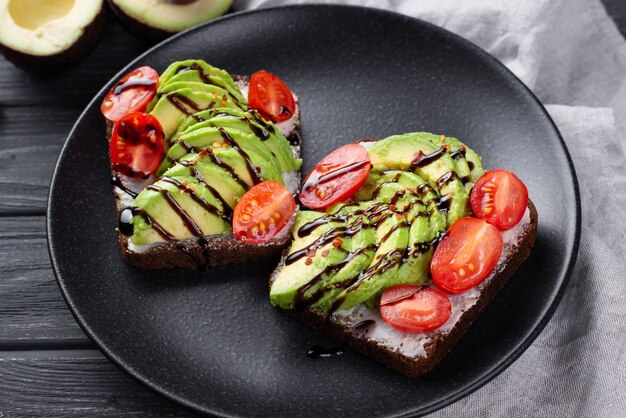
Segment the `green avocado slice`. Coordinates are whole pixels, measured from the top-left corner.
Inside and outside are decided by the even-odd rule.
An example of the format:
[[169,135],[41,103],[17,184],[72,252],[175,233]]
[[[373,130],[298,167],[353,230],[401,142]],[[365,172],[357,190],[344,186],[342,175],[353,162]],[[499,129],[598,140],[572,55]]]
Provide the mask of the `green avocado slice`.
[[298,170],[301,165],[301,160],[294,157],[289,142],[275,125],[271,122],[267,123],[251,112],[244,112],[238,109],[230,109],[213,109],[209,111],[204,111],[188,117],[182,120],[177,131],[170,137],[170,142],[174,142],[182,136],[201,129],[209,127],[218,127],[226,129],[230,131],[236,131],[255,136],[270,149],[271,153],[277,158],[282,170],[287,171]]
[[[192,176],[205,183],[218,200],[225,202],[232,210],[248,188],[247,184],[243,183],[235,177],[226,169],[212,162],[208,155],[201,158],[195,154],[189,154],[180,159],[180,161],[164,173],[164,176],[175,177]],[[242,164],[241,169],[245,170]]]
[[176,131],[179,123],[184,116],[190,115],[205,109],[219,106],[236,108],[238,106],[231,100],[224,101],[214,93],[209,93],[205,91],[197,91],[190,87],[184,87],[155,98],[156,101],[149,113],[159,121],[163,129],[166,140],[170,138]]
[[178,160],[189,153],[199,153],[206,149],[210,149],[217,158],[222,150],[232,149],[239,153],[248,168],[247,177],[251,179],[252,183],[256,183],[252,177],[253,172],[257,172],[261,180],[275,180],[283,184],[282,173],[280,166],[276,158],[265,144],[257,139],[254,135],[246,134],[239,131],[221,128],[207,127],[180,136],[178,140],[170,147],[158,171],[159,174],[167,170]]
[[[322,279],[323,273],[328,266],[337,264],[343,261],[347,256],[348,251],[333,245],[333,240],[339,236],[339,232],[333,233],[338,228],[342,228],[344,222],[324,222],[307,235],[297,236],[290,249],[284,266],[271,284],[270,301],[275,306],[279,306],[285,309],[295,309],[303,297],[299,294],[304,294],[309,286],[316,285],[313,281]],[[324,216],[323,212],[309,211],[301,211],[297,215],[293,231],[298,231],[300,227]],[[296,257],[297,253],[302,255]]]
[[[223,217],[224,209],[222,205],[209,190],[205,185],[192,176],[179,176],[175,177],[162,177],[153,184],[141,191],[135,199],[135,207],[141,212],[133,217],[134,232],[131,238],[131,242],[136,245],[149,244],[166,240],[150,223],[155,223],[173,239],[183,239],[200,236],[225,233],[231,230],[230,223]],[[149,223],[146,215],[151,219]]]
[[481,159],[472,149],[468,147],[456,138],[444,136],[439,137],[442,144],[448,145],[448,152],[455,162],[458,176],[464,183],[468,191],[471,191],[475,182],[484,174]]
[[168,84],[183,81],[189,81],[215,85],[224,89],[240,103],[246,106],[247,102],[231,76],[227,71],[214,67],[202,60],[186,60],[173,63],[160,75],[160,85],[158,90],[159,94]]
[[358,275],[343,291],[338,293],[331,306],[331,310],[339,310],[350,309],[359,303],[367,301],[379,292],[390,278],[395,276],[399,266],[402,262],[402,258],[408,244],[409,232],[409,227],[404,215],[400,213],[411,198],[398,188],[398,194],[394,193],[394,197],[386,202],[379,201],[377,205],[372,205],[370,210],[366,214],[371,222],[376,225],[376,243],[378,247],[369,266]]
[[456,220],[469,214],[469,193],[456,173],[456,166],[454,161],[438,142],[439,136],[429,133],[419,132],[392,136],[376,142],[368,149],[374,169],[378,171],[395,170],[412,171],[428,181],[429,185],[439,191],[441,196],[440,204],[442,209],[446,211],[448,224],[452,224]]

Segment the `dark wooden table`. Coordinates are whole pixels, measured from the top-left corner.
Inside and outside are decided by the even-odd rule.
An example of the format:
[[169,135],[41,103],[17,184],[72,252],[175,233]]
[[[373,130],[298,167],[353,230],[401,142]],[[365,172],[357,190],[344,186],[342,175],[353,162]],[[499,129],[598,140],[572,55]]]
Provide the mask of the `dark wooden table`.
[[[130,36],[111,17],[103,38],[89,58],[67,72],[49,77],[31,75],[14,67],[4,59],[0,59],[0,325],[0,417],[27,416],[120,416],[183,416],[192,414],[154,394],[125,375],[106,359],[83,333],[73,318],[61,296],[51,269],[45,235],[45,214],[49,182],[59,153],[69,131],[84,107],[111,76],[151,45]],[[610,15],[614,18],[622,33],[626,35],[626,0],[604,0]]]

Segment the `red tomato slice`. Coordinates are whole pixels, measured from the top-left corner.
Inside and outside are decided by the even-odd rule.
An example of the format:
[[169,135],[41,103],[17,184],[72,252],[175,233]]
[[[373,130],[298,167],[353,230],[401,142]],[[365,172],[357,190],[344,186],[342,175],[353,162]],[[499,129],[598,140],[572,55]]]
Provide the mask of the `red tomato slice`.
[[371,166],[370,156],[363,146],[356,144],[347,144],[330,153],[316,165],[306,178],[299,196],[301,202],[308,207],[314,209],[324,209],[333,204],[347,199],[354,195],[358,189],[362,186],[370,172]]
[[483,281],[491,273],[500,257],[503,246],[502,235],[495,227],[480,219],[467,217],[457,220],[450,228],[440,242],[433,256],[431,263],[431,273],[434,283],[439,287],[447,292],[455,294],[464,292]]
[[145,110],[147,106],[154,96],[157,90],[159,78],[158,74],[152,67],[144,66],[136,69],[128,73],[117,82],[109,91],[102,102],[101,109],[102,114],[109,120],[116,122],[124,116],[132,112],[141,112]]
[[265,119],[278,123],[290,119],[296,110],[296,105],[291,91],[281,79],[270,73],[263,70],[259,70],[251,76],[248,97],[249,106],[254,109],[258,110]]
[[502,231],[510,229],[520,222],[524,214],[528,204],[528,191],[525,185],[516,175],[511,172],[503,170],[487,171],[477,182],[472,190],[471,197],[471,206],[476,216],[495,226]]
[[264,243],[276,236],[289,222],[296,210],[296,203],[292,195],[283,185],[276,181],[270,180],[256,185],[247,191],[240,200],[234,210],[233,219],[233,230],[235,234],[241,241],[252,244]]
[[398,285],[385,290],[381,297],[380,308],[381,316],[387,324],[401,331],[411,333],[423,333],[437,329],[447,321],[451,314],[451,304],[448,296],[436,288],[414,285]]
[[151,115],[139,112],[135,112],[122,117],[114,126],[110,143],[110,155],[113,168],[122,174],[133,177],[142,177],[146,178],[157,170],[164,156],[165,144],[163,130],[157,119]]

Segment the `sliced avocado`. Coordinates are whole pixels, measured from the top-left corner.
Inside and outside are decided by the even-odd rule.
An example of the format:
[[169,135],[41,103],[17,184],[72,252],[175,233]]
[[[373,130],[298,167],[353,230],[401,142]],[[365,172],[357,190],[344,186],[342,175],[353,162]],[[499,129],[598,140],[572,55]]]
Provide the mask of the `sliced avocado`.
[[329,274],[324,275],[318,286],[313,287],[309,292],[313,294],[320,292],[324,294],[312,306],[327,312],[331,307],[337,295],[343,291],[344,283],[348,283],[355,279],[362,271],[370,265],[374,257],[376,250],[376,230],[369,222],[366,216],[358,215],[348,215],[346,223],[347,227],[356,231],[356,233],[343,239],[341,247],[348,252],[345,258],[340,262],[333,265],[327,264],[326,270]]
[[[203,123],[207,123],[208,125],[221,127],[228,130],[236,130],[244,133],[253,135],[270,150],[273,156],[277,158],[282,170],[287,171],[298,170],[303,161],[295,158],[288,141],[278,128],[273,127],[272,131],[266,127],[261,125],[249,116],[250,114],[236,118],[222,113]],[[195,130],[201,123],[190,127]]]
[[164,71],[160,77],[159,93],[163,92],[163,89],[170,84],[180,82],[196,82],[215,85],[227,91],[235,100],[240,105],[247,105],[247,101],[234,81],[231,76],[227,71],[214,67],[202,60],[186,60],[173,63]]
[[180,136],[177,142],[171,146],[158,172],[163,172],[179,159],[190,153],[198,153],[208,148],[212,149],[213,154],[219,158],[221,150],[232,149],[240,155],[248,167],[248,177],[252,179],[250,170],[258,172],[262,180],[275,180],[283,183],[280,165],[267,146],[253,135],[227,129],[207,127]]
[[[179,177],[163,177],[159,179],[152,185],[144,189],[135,199],[135,207],[141,210],[151,218],[152,222],[157,224],[172,237],[176,239],[181,239],[229,232],[231,228],[230,223],[222,217],[224,210],[222,205],[209,190],[205,185],[192,176],[181,176]],[[136,245],[148,244],[165,240],[155,229],[146,222],[146,217],[142,214],[136,214],[133,220],[134,232],[131,238],[132,243]]]
[[[362,302],[369,300],[381,290],[389,278],[394,277],[402,261],[402,257],[407,247],[409,235],[409,227],[403,216],[398,214],[385,203],[386,209],[382,210],[375,210],[373,214],[369,215],[370,221],[376,225],[376,242],[378,246],[371,263],[350,285],[337,295],[332,304],[332,310],[338,310],[349,309]],[[403,195],[396,203],[403,205],[408,199]]]
[[152,40],[161,40],[171,35],[212,19],[226,13],[232,5],[233,0],[175,0],[165,1],[143,0],[109,0],[109,4],[127,30],[138,36]]
[[474,184],[484,173],[482,165],[481,158],[470,148],[457,139],[452,137],[447,137],[442,135],[440,139],[441,143],[448,145],[448,152],[455,162],[457,169],[457,173],[469,191],[472,189]]
[[204,91],[197,91],[190,87],[186,87],[160,96],[155,96],[155,100],[149,113],[159,121],[163,129],[166,139],[170,138],[172,134],[176,131],[179,123],[182,117],[193,114],[205,109],[224,105],[226,107],[238,107],[232,100],[223,101],[222,97],[215,94]]
[[[307,235],[301,236],[295,233],[296,237],[289,251],[285,265],[273,280],[270,292],[270,300],[273,305],[288,309],[294,309],[304,298],[304,294],[308,287],[317,284],[316,280],[321,280],[328,266],[337,264],[346,258],[349,251],[343,248],[346,243],[345,239],[341,247],[334,247],[333,242],[341,233],[335,229],[342,228],[342,222],[324,222]],[[309,211],[301,211],[297,215],[293,230],[298,231],[304,225],[324,216],[323,212]],[[302,254],[298,258],[294,256],[298,254]]]
[[194,131],[209,127],[220,127],[229,130],[236,130],[246,134],[255,135],[259,141],[267,146],[272,153],[278,160],[283,171],[290,171],[299,169],[301,165],[301,160],[294,157],[289,142],[280,131],[272,124],[263,124],[250,113],[241,111],[237,109],[223,109],[219,112],[211,111],[212,116],[202,119],[208,112],[201,112],[191,117],[185,118],[181,123],[179,129],[172,137],[171,141],[177,139]]
[[449,224],[469,213],[469,193],[458,176],[455,163],[448,153],[438,144],[439,136],[428,133],[420,132],[389,137],[375,143],[368,149],[374,169],[379,171],[390,170],[396,170],[413,171],[429,182],[430,186],[439,190],[442,197],[442,210],[447,211],[447,219]]
[[[179,137],[179,142],[189,144],[196,148],[200,149],[218,142],[223,146],[238,146],[246,152],[254,151],[274,165],[280,170],[278,162],[271,151],[264,142],[258,140],[256,136],[245,132],[228,128],[214,127],[211,126],[191,131]],[[214,141],[215,133],[221,137],[221,141]]]
[[[436,239],[446,230],[446,217],[437,209],[437,198],[436,191],[428,186],[427,182],[413,173],[402,172],[399,182],[414,198],[413,205],[407,215],[407,221],[410,225],[408,245],[403,258],[403,262],[399,267],[396,275],[388,280],[381,291],[389,287],[401,284],[425,284],[429,278],[429,269]],[[397,174],[391,172],[382,177],[383,182],[388,177],[398,178]]]
[[197,155],[193,154],[188,154],[180,160],[180,164],[176,164],[164,173],[164,176],[174,177],[191,176],[198,178],[210,187],[212,192],[219,200],[223,200],[232,210],[247,189],[247,185],[241,183],[227,170],[212,162],[208,156],[201,158]]

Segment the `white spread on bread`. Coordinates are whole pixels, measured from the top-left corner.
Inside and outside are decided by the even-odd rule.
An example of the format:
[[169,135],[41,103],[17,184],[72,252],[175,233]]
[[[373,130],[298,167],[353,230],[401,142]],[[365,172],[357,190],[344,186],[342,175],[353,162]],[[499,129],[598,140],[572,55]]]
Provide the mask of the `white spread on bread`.
[[[438,329],[429,333],[415,334],[406,333],[395,329],[390,326],[382,319],[378,307],[371,309],[364,304],[360,304],[349,310],[336,312],[330,319],[334,322],[339,323],[346,327],[354,328],[358,324],[364,323],[369,325],[361,327],[357,327],[357,331],[366,334],[368,340],[374,341],[379,344],[396,350],[401,354],[408,357],[422,357],[426,356],[425,348],[435,334],[448,334],[459,321],[464,312],[471,308],[479,298],[480,294],[479,285],[461,294],[455,295],[450,295],[452,310],[450,318]],[[524,234],[525,228],[531,221],[528,207],[521,221],[512,229],[502,232],[503,248],[501,256],[492,273],[481,283],[487,283],[503,270],[506,265],[507,256],[515,247]]]

